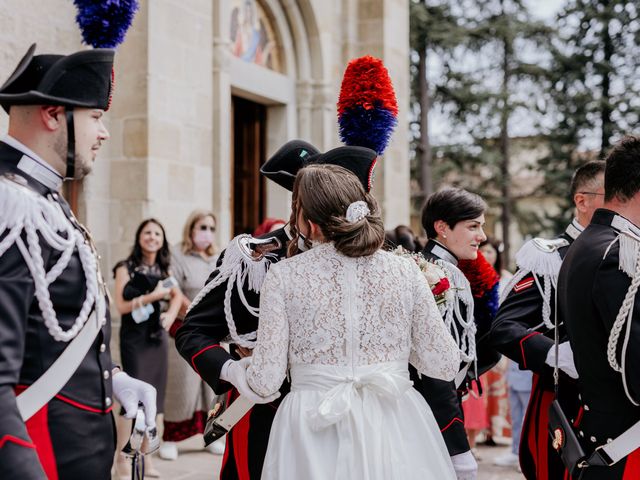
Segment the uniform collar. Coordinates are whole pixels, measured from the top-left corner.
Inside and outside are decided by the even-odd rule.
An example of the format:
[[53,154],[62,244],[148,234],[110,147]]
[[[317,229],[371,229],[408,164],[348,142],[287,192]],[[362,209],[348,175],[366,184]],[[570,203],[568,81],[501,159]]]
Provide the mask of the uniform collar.
[[11,136],[6,134],[1,141],[23,154],[16,166],[17,169],[34,179],[51,190],[59,191],[62,185],[63,177],[57,172],[39,156],[26,146]]
[[456,256],[449,250],[443,245],[435,240],[430,239],[427,244],[425,250],[430,253],[442,260],[446,261],[456,266],[458,265],[458,260]]
[[640,228],[632,222],[623,216],[611,210],[605,209],[598,209],[594,214],[592,221],[592,223],[603,225],[610,226],[620,232],[625,231],[629,231],[637,236],[640,236]]
[[584,231],[584,227],[580,224],[576,218],[574,218],[570,224],[566,227],[565,234],[573,240],[573,241],[577,239],[580,234]]

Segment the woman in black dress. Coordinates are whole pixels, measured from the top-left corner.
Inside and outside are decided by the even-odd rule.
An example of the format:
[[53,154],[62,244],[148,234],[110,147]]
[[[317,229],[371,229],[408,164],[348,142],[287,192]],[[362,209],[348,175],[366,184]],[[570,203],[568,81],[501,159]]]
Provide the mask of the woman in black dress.
[[[168,339],[167,332],[177,315],[182,303],[182,295],[170,271],[170,252],[164,229],[156,219],[147,219],[140,224],[135,235],[135,243],[128,258],[116,264],[114,268],[115,284],[115,302],[122,319],[120,333],[120,345],[122,368],[128,374],[153,385],[157,390],[157,413],[163,413],[164,402],[167,379],[168,357]],[[151,476],[155,472],[147,467],[147,476]]]

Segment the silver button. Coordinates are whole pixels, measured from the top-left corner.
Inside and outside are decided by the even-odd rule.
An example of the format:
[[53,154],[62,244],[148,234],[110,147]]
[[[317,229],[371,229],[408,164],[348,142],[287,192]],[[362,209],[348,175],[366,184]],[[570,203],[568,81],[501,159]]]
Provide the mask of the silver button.
[[106,397],[105,400],[105,404],[107,407],[111,406],[112,402],[111,398],[110,397]]
[[584,433],[583,431],[579,431],[579,435],[580,437],[584,437]]
[[591,436],[590,439],[591,442],[594,443],[596,442],[596,438],[593,436]]
[[106,318],[103,318],[101,321],[101,325],[104,325],[102,326],[106,325],[107,321]]
[[612,442],[612,439],[610,438],[609,437],[606,441],[607,444]]
[[101,344],[99,348],[99,351],[102,353],[106,351],[106,346],[105,344]]
[[103,373],[103,377],[105,380],[109,378],[110,374],[108,370],[105,370]]
[[589,411],[589,409],[588,405],[584,405],[584,409],[585,411]]

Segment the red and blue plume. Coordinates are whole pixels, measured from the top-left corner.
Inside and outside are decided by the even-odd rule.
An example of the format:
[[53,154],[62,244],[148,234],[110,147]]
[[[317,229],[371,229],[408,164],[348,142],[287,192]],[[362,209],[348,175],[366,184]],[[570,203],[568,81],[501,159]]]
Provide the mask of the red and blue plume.
[[365,56],[350,61],[347,67],[343,79],[338,104],[338,114],[339,132],[342,142],[349,146],[358,146],[367,147],[377,152],[379,156],[386,148],[397,122],[398,108],[395,92],[387,70],[382,61],[371,56]]
[[73,0],[78,11],[76,20],[81,30],[84,42],[96,48],[113,48],[123,42],[126,33],[138,8],[138,0]]
[[460,260],[458,266],[470,283],[472,294],[474,298],[474,317],[478,331],[477,337],[489,331],[492,323],[497,313],[499,305],[499,297],[498,293],[500,277],[491,264],[487,261],[482,253],[478,250],[478,257],[474,260]]

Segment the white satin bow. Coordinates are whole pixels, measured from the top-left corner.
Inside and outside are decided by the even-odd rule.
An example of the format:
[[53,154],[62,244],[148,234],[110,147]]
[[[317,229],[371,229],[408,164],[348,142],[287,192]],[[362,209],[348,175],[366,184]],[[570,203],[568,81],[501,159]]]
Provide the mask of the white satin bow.
[[363,390],[368,390],[377,395],[391,399],[399,397],[412,387],[412,382],[404,375],[393,372],[374,372],[359,376],[343,378],[338,384],[328,390],[316,408],[308,413],[311,428],[316,431],[327,427],[340,421],[350,412],[355,397],[360,396]]

